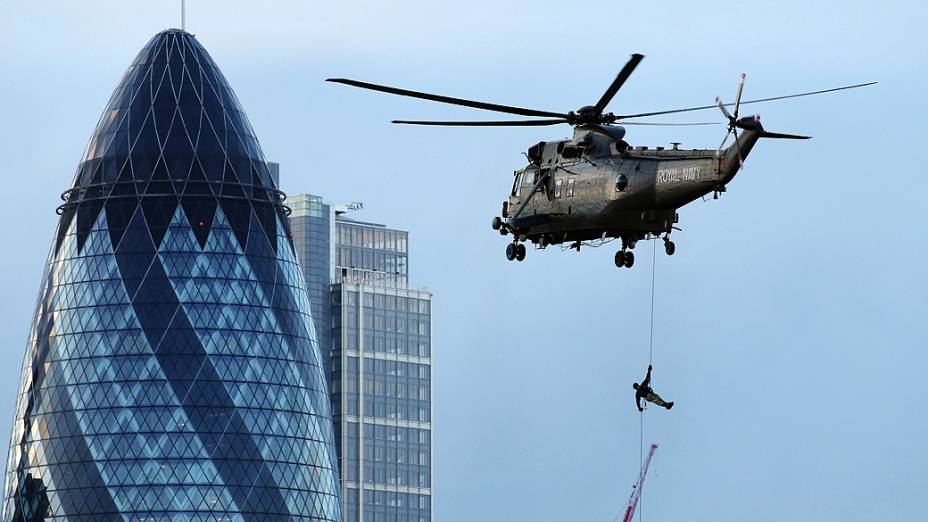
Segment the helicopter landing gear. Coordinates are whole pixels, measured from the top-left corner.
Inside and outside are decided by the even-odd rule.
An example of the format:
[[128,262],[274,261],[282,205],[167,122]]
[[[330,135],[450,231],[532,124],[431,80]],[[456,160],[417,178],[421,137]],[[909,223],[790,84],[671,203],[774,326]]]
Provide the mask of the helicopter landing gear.
[[622,250],[616,252],[615,259],[615,263],[618,268],[627,267],[625,268],[630,268],[633,266],[635,259],[634,253],[630,251]]
[[630,237],[622,236],[621,239],[622,245],[622,249],[615,254],[615,263],[618,268],[624,267],[629,268],[633,266],[635,259],[634,253],[629,250],[636,248],[635,247],[639,238],[637,237]]
[[675,251],[675,246],[674,242],[670,240],[669,233],[663,237],[665,252],[668,256],[672,256]]
[[514,242],[507,245],[506,250],[506,256],[507,260],[512,261],[514,260],[519,261],[524,261],[526,254],[526,249],[524,244]]

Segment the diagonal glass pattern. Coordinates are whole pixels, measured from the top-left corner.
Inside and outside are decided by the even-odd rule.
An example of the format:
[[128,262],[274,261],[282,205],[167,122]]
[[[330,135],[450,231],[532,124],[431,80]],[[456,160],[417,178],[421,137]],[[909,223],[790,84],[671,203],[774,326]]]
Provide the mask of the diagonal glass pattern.
[[80,520],[286,520],[341,521],[338,474],[328,393],[311,319],[308,296],[290,238],[286,209],[245,113],[216,65],[192,34],[169,29],[155,36],[138,55],[117,87],[94,132],[61,207],[59,227],[52,244],[23,365],[3,493],[3,521]]

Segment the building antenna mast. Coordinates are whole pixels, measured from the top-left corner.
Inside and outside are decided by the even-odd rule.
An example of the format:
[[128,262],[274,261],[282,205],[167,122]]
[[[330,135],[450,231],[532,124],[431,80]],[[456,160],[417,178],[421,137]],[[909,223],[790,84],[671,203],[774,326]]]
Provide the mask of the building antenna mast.
[[181,0],[181,29],[186,32],[186,15],[185,10],[186,12],[185,5],[186,4],[185,0]]

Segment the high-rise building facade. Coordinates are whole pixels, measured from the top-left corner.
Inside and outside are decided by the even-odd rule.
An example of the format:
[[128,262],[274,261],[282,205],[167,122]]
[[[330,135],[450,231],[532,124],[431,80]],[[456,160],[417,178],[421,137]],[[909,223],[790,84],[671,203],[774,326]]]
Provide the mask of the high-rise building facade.
[[333,240],[335,236],[333,208],[319,196],[300,194],[294,196],[289,196],[286,203],[291,209],[290,222],[294,245],[303,270],[303,274],[313,313],[316,336],[328,378],[331,371],[331,287],[334,258]]
[[209,520],[342,521],[334,434],[326,380],[310,314],[310,303],[292,244],[282,197],[249,122],[224,76],[199,42],[186,31],[168,30],[153,37],[125,73],[94,132],[59,214],[23,365],[6,469],[2,519],[6,521]]
[[[346,522],[426,522],[431,520],[432,493],[431,396],[431,293],[408,287],[408,232],[348,218],[346,211],[324,202],[320,196],[299,195],[288,198],[293,239],[310,290],[317,331],[328,330],[332,405],[342,482],[342,500]],[[327,346],[319,342],[324,353]]]

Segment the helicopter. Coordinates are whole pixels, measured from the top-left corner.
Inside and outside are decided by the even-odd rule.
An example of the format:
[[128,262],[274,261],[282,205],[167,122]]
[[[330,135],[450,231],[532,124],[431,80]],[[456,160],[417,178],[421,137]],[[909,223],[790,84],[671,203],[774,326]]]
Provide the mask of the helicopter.
[[[767,132],[756,115],[741,117],[741,105],[814,95],[869,86],[877,81],[816,91],[741,101],[746,75],[741,75],[734,102],[724,103],[718,97],[712,105],[629,114],[603,112],[643,58],[643,54],[633,54],[597,102],[566,113],[554,112],[476,101],[391,87],[343,78],[330,78],[326,81],[392,94],[533,118],[522,120],[481,121],[448,121],[392,120],[394,124],[433,126],[466,126],[479,127],[572,125],[572,139],[538,142],[525,152],[528,164],[514,172],[511,190],[503,203],[501,214],[492,219],[491,226],[501,234],[513,236],[505,251],[507,260],[523,261],[526,256],[525,242],[532,242],[538,250],[553,245],[566,245],[579,251],[581,246],[620,239],[622,245],[613,258],[617,267],[631,268],[635,260],[633,250],[639,240],[663,238],[665,254],[673,255],[676,249],[670,235],[679,221],[678,209],[711,193],[716,200],[740,170],[756,143],[762,138],[805,140],[808,136]],[[718,107],[727,121],[727,132],[718,148],[683,150],[676,141],[669,150],[663,147],[630,146],[624,139],[628,125],[713,125],[717,122],[675,123],[627,121],[640,118],[710,109]],[[724,147],[733,135],[732,145]]]

